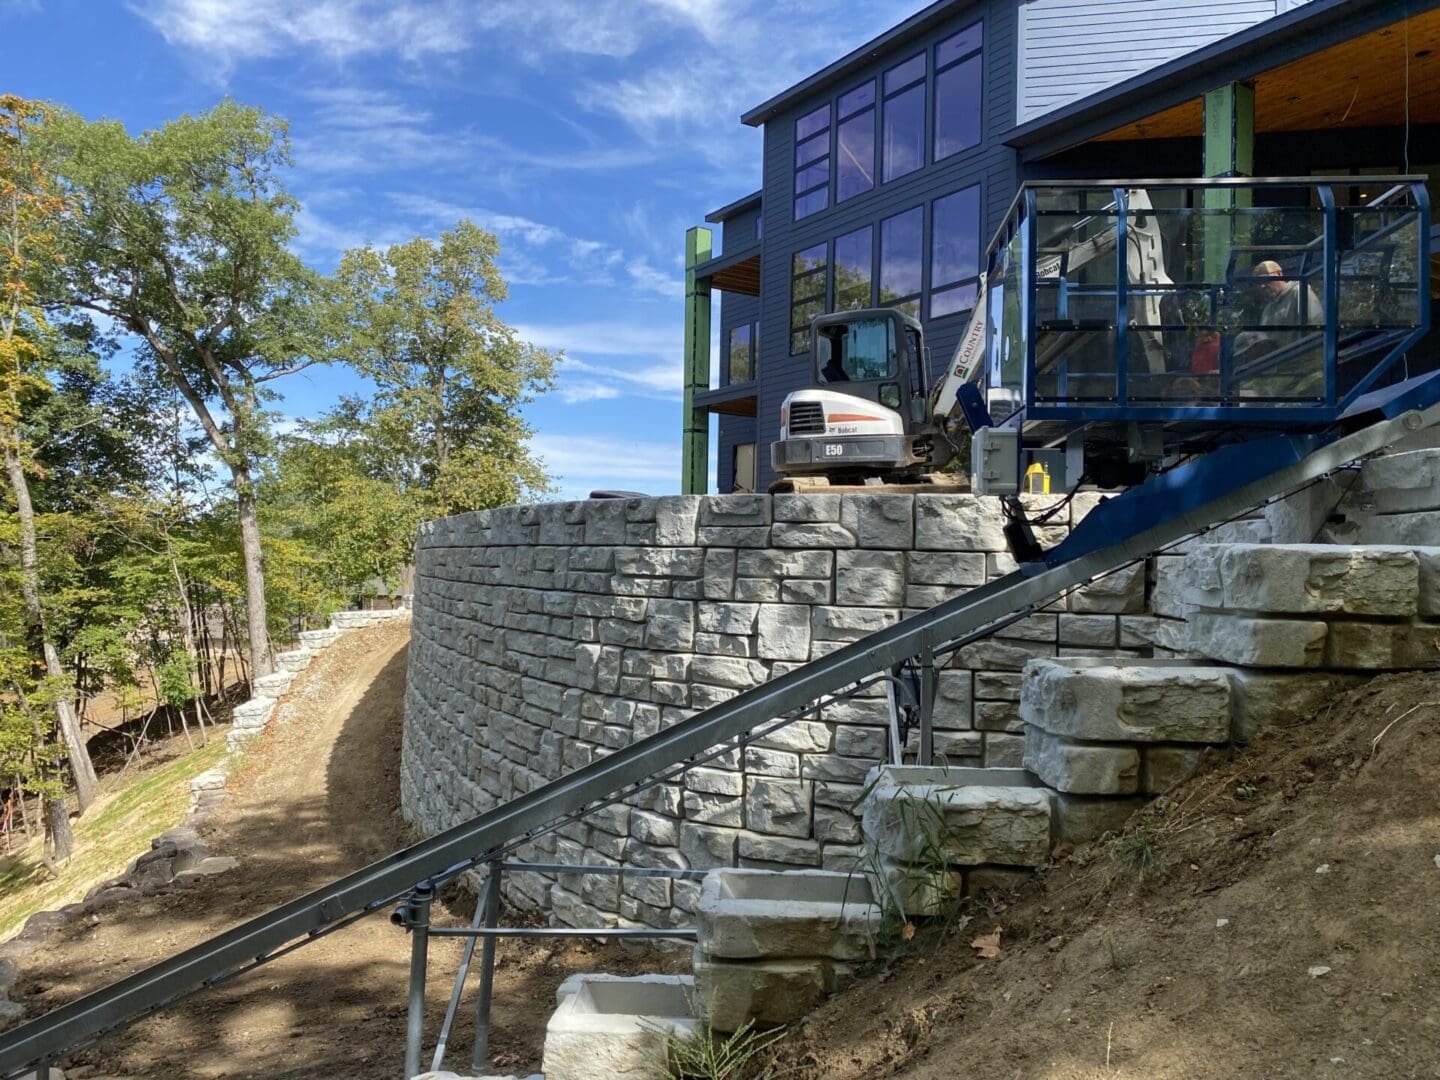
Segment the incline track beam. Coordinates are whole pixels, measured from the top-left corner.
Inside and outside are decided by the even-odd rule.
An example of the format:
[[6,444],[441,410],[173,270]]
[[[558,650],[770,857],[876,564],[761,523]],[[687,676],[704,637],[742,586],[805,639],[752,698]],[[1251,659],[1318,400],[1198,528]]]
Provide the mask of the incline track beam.
[[703,755],[707,750],[788,715],[813,708],[838,691],[869,676],[1007,621],[1014,612],[1029,608],[1319,478],[1352,461],[1373,454],[1414,431],[1440,421],[1440,405],[1422,412],[1412,411],[1326,443],[1305,456],[1148,528],[1117,536],[1116,542],[1054,567],[1026,567],[706,709],[680,723],[401,851],[12,1030],[0,1042],[0,1073],[9,1077],[170,1003],[192,989],[215,984],[237,971],[277,956],[390,903],[422,884],[449,878],[543,832],[550,823]]

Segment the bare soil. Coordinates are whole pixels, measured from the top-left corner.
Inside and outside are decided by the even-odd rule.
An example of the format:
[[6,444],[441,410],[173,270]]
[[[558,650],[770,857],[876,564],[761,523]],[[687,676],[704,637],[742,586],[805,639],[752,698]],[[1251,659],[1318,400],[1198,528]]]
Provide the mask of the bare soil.
[[[961,926],[921,932],[908,956],[830,1001],[787,1035],[780,1062],[803,1077],[1004,1080],[1211,1080],[1238,1078],[1402,1078],[1440,1075],[1440,673],[1382,677],[1341,698],[1308,722],[1267,733],[1250,748],[1219,754],[1205,771],[1146,810],[1124,835],[1068,854],[1018,893],[971,908]],[[1001,956],[983,961],[970,942],[1001,928]]]
[[[234,797],[207,829],[214,852],[237,856],[242,866],[195,889],[166,892],[105,913],[98,921],[70,925],[27,961],[14,997],[36,1016],[364,865],[415,839],[399,816],[399,765],[408,627],[383,624],[348,634],[320,655],[299,679],[231,786]],[[185,1078],[392,1078],[399,1073],[403,1055],[408,958],[408,937],[379,914],[319,940],[214,990],[203,992],[72,1057],[66,1076]],[[677,958],[580,942],[549,945],[507,940],[499,948],[491,1046],[494,1066],[521,1073],[538,1070],[543,1035],[559,982],[576,971],[673,970]],[[427,1017],[427,1061],[450,990],[460,943],[432,940]],[[451,1041],[450,1067],[467,1067],[473,1027],[472,988]],[[435,911],[436,922],[468,922],[474,900],[457,892]]]

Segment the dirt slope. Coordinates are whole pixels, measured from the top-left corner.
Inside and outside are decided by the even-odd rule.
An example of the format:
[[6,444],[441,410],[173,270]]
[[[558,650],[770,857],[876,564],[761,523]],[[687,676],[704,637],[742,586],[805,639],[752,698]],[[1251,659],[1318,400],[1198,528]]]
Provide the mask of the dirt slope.
[[[835,1080],[896,1075],[933,1080],[1060,1080],[1300,1077],[1402,1078],[1440,1075],[1440,674],[1380,677],[1304,724],[1269,734],[1247,751],[1230,753],[1149,811],[1124,838],[1074,853],[1018,895],[972,911],[971,921],[938,946],[932,938],[879,981],[868,980],[830,1002],[790,1035],[783,1058],[803,1075]],[[978,961],[969,941],[1003,927],[1003,954],[998,960]]]
[[[105,913],[97,924],[73,926],[48,942],[42,954],[29,962],[15,996],[37,1015],[353,870],[412,840],[398,813],[398,772],[408,627],[386,624],[347,635],[320,656],[304,674],[232,786],[236,797],[219,815],[208,839],[218,854],[238,855],[243,865],[199,890],[166,893]],[[390,1078],[398,1074],[403,1053],[408,939],[382,915],[367,919],[133,1027],[78,1055],[67,1065],[67,1076],[187,1078]],[[502,945],[492,1046],[505,1066],[535,1067],[556,984],[574,970],[636,970],[644,959],[585,946],[515,947]],[[428,1029],[433,1042],[460,947],[453,941],[432,941]],[[436,912],[437,921],[468,921],[470,898],[456,896],[453,909]],[[452,1043],[467,1056],[473,1024],[468,1005]]]

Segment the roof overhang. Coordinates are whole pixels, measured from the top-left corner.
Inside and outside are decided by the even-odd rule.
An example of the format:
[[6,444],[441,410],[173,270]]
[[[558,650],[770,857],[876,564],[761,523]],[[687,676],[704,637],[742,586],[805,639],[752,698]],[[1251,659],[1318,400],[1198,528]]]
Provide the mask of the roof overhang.
[[760,207],[762,200],[763,191],[755,191],[749,195],[737,200],[706,215],[704,220],[708,223],[718,224],[749,210]]
[[700,264],[693,269],[697,280],[709,278],[711,287],[722,291],[757,296],[760,292],[760,272],[761,252],[760,245],[756,243],[732,253],[728,253]]
[[912,39],[918,37],[956,12],[975,5],[978,0],[939,0],[828,66],[743,114],[740,121],[751,127],[761,126],[795,102],[846,78],[872,62],[883,53],[900,46]]
[[1005,142],[1020,149],[1025,160],[1035,161],[1092,141],[1201,135],[1204,91],[1233,81],[1255,82],[1257,132],[1317,130],[1390,124],[1403,116],[1406,97],[1406,59],[1409,55],[1409,105],[1412,125],[1440,120],[1440,0],[1413,0],[1407,22],[1394,0],[1312,0],[1304,5],[1085,98],[1014,130]]

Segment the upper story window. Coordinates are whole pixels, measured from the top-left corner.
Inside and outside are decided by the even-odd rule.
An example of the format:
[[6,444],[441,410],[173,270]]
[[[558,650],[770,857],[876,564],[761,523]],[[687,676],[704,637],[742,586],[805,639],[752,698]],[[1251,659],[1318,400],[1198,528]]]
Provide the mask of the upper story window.
[[795,121],[794,219],[798,221],[829,206],[831,109],[828,103]]
[[736,385],[753,381],[756,376],[756,363],[758,352],[758,323],[753,322],[731,328],[728,335],[726,365],[726,384]]
[[828,287],[828,244],[822,243],[795,253],[792,257],[791,315],[790,320],[790,354],[803,354],[808,350],[810,321],[815,317],[825,312]]
[[932,238],[930,260],[930,319],[938,318],[970,310],[975,304],[979,279],[980,189],[978,185],[974,185],[934,201],[932,205]]
[[839,97],[837,104],[837,176],[836,201],[840,202],[870,190],[874,187],[875,155],[875,117],[876,83],[872,80]]
[[981,53],[983,24],[978,22],[937,44],[935,51],[935,104],[934,157],[937,161],[981,142],[982,60]]
[[880,223],[880,253],[879,302],[883,305],[892,306],[918,319],[922,286],[923,233],[924,208],[918,206],[884,220]]
[[873,226],[867,226],[836,238],[834,255],[835,267],[835,310],[842,311],[870,307],[872,303],[873,257]]
[[926,55],[922,53],[884,72],[883,78],[882,155],[882,180],[887,182],[919,169],[924,163],[925,96]]

